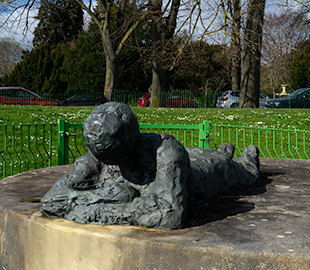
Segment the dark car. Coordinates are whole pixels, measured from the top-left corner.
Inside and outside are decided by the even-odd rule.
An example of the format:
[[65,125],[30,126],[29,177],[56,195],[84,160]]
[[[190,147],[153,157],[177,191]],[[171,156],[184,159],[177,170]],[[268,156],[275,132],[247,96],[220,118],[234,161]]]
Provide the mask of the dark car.
[[61,101],[54,99],[49,99],[43,98],[38,95],[30,90],[19,87],[0,87],[0,104],[5,105],[31,105],[52,106],[63,106],[63,103]]
[[[196,101],[192,99],[184,98],[170,94],[167,94],[166,97],[166,107],[171,108],[198,108],[199,103]],[[138,99],[138,106],[141,107],[148,107],[150,106],[150,102],[151,94],[149,93],[147,93]]]
[[302,88],[295,91],[286,97],[273,99],[269,99],[266,103],[266,107],[269,108],[310,108],[310,88]]
[[78,94],[71,97],[64,101],[64,104],[67,106],[95,106],[108,102],[108,100],[105,96],[101,94],[91,93],[84,93],[82,94]]

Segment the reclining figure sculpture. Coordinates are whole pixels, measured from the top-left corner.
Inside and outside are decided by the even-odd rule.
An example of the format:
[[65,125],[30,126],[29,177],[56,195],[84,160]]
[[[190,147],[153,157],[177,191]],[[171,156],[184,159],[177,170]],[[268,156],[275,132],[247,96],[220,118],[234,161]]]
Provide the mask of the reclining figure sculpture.
[[75,162],[73,171],[59,178],[41,200],[41,212],[48,217],[61,217],[81,223],[89,223],[111,225],[137,225],[149,227],[170,229],[181,228],[188,211],[213,199],[219,195],[233,195],[252,185],[259,177],[259,168],[258,149],[252,145],[246,148],[238,162],[233,160],[234,146],[228,143],[221,145],[218,150],[213,149],[185,148],[170,134],[148,134],[140,133],[139,125],[136,117],[128,106],[115,102],[110,102],[96,107],[87,118],[84,123],[83,137],[89,148],[88,154],[78,158]]

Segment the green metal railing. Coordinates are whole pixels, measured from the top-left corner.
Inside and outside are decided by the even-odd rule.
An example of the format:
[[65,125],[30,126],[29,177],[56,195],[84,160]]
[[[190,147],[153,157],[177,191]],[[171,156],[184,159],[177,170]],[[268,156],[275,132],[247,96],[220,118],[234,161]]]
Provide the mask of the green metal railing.
[[225,142],[229,142],[234,144],[236,149],[235,154],[236,157],[240,157],[242,152],[246,146],[251,145],[249,144],[256,145],[259,149],[260,153],[260,157],[277,158],[307,159],[309,159],[310,152],[306,150],[310,148],[310,131],[304,130],[296,130],[273,128],[250,127],[231,125],[222,125],[212,124],[210,128],[212,131],[209,135],[212,139],[209,146],[216,149],[221,144]]
[[124,89],[118,89],[120,90],[115,90],[113,91],[111,100],[114,101],[120,102],[129,105],[135,105],[135,107],[138,103],[138,98],[139,98],[146,93],[145,92],[137,91],[132,91]]
[[[215,107],[218,96],[222,93],[217,92],[205,91],[199,91],[195,92],[187,89],[173,89],[167,92],[162,92],[160,95],[163,100],[170,97],[172,95],[181,99],[192,99],[198,102],[198,108],[211,108]],[[142,91],[126,89],[116,89],[112,92],[111,101],[115,101],[123,103],[129,105],[134,106],[138,106],[138,99],[148,92],[148,90]],[[72,90],[68,90],[64,92],[59,90],[57,93],[37,93],[42,97],[48,99],[57,99],[61,101],[64,101],[69,98],[77,94],[82,94],[72,88]],[[96,94],[104,94],[101,92],[90,92]]]
[[[198,108],[214,108],[216,103],[217,97],[221,94],[216,92],[195,92],[185,89],[181,90],[177,89],[174,89],[168,92],[163,92],[159,95],[161,100],[165,100],[172,95],[181,99],[192,99],[198,102]],[[130,105],[137,105],[138,99],[143,95],[149,91],[141,92],[136,92],[125,90],[114,90],[112,94],[112,101],[116,101]],[[167,101],[170,105],[166,104],[161,104],[164,106],[171,106],[171,102]],[[178,106],[179,102],[175,102],[174,106]]]
[[52,123],[16,124],[8,124],[0,125],[0,179],[10,175],[12,175],[26,171],[41,168],[58,165],[56,164],[57,148],[57,132],[56,125],[58,124]]
[[[58,146],[57,165],[72,164],[77,157],[87,152],[87,146],[82,138],[82,123],[69,123],[62,119],[58,119]],[[172,135],[178,140],[185,146],[194,147],[209,148],[209,143],[207,137],[209,133],[209,123],[210,122],[206,121],[199,125],[176,125],[154,124],[140,124],[140,128],[141,132],[148,133],[167,133]]]
[[[87,153],[88,148],[83,139],[82,123],[70,123],[60,118],[57,123],[11,124],[0,125],[0,179],[19,173],[30,170],[59,165],[70,164],[74,163],[75,159],[80,156]],[[306,150],[310,149],[310,131],[304,130],[294,130],[284,129],[251,127],[232,125],[224,125],[210,124],[207,120],[199,125],[176,125],[154,124],[140,124],[140,131],[146,133],[167,133],[171,134],[185,146],[205,148],[211,147],[217,149],[220,144],[229,142],[235,145],[235,156],[240,157],[245,147],[251,144],[256,145],[260,151],[260,157],[278,158],[309,159],[310,153]]]
[[176,125],[154,124],[140,124],[140,131],[146,133],[167,133],[172,135],[186,147],[192,147],[209,148],[209,142],[208,138],[209,132],[209,121],[205,121],[199,125]]

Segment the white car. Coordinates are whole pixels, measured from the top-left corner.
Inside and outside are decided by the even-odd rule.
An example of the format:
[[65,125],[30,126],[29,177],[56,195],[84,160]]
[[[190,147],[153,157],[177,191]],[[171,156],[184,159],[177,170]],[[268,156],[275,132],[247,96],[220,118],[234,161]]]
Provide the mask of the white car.
[[[216,105],[216,108],[237,108],[239,104],[240,98],[240,90],[229,90],[222,93],[221,96],[218,97]],[[259,108],[265,108],[265,105],[268,98],[260,94],[259,103]]]

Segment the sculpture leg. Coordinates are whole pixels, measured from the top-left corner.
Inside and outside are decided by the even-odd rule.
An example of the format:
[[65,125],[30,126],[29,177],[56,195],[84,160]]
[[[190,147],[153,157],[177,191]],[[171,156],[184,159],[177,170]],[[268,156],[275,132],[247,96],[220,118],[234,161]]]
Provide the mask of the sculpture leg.
[[247,147],[239,160],[232,159],[234,154],[234,146],[229,143],[225,143],[220,145],[218,150],[210,149],[187,148],[190,157],[192,173],[188,180],[187,188],[189,197],[188,202],[189,208],[198,206],[215,198],[222,195],[233,195],[238,194],[253,184],[257,180],[259,179],[259,153],[258,148],[252,145]]
[[[256,176],[258,176],[258,172],[260,167],[259,160],[259,151],[257,147],[253,145],[251,145],[246,147],[241,156],[240,162],[242,163],[246,170],[247,170],[251,173]],[[220,145],[217,151],[221,152],[223,154],[230,159],[232,159],[234,155],[235,147],[230,143],[225,143],[221,145]]]
[[246,147],[242,154],[240,161],[242,163],[246,170],[247,170],[252,174],[258,178],[259,176],[259,170],[260,166],[259,161],[259,151],[257,147],[253,145],[249,145],[251,146]]

